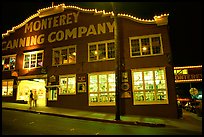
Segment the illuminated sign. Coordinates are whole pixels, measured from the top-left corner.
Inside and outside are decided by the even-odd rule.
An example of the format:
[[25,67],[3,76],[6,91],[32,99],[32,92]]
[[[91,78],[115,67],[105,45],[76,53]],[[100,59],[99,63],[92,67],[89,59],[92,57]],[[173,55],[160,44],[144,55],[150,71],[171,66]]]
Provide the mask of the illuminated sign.
[[184,80],[197,79],[202,79],[202,74],[178,74],[180,75],[176,75],[175,78],[177,80]]

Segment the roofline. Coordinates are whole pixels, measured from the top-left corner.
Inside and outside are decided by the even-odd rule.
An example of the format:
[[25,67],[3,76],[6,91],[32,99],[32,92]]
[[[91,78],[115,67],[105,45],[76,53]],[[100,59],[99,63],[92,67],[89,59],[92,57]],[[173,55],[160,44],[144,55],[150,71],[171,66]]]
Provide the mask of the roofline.
[[[114,15],[113,11],[111,12],[107,12],[104,10],[91,9],[86,9],[75,6],[69,5],[70,6],[65,6],[65,3],[54,6],[45,8],[37,10],[37,13],[32,15],[23,21],[23,22],[16,26],[12,27],[12,29],[11,30],[7,30],[7,32],[2,34],[2,40],[5,36],[9,36],[10,33],[14,33],[15,31],[16,30],[22,27],[28,22],[34,18],[37,17],[43,17],[48,16],[62,12],[66,9],[75,9],[79,10],[83,12],[94,13],[94,15],[102,14],[100,15],[104,16],[108,16],[113,17]],[[124,14],[118,13],[118,16],[121,17],[129,19],[139,23],[148,24],[157,24],[158,26],[163,25],[167,25],[168,23],[168,18],[169,14],[161,14],[160,16],[156,16],[152,17],[155,19],[143,19],[136,17],[133,16],[128,14]]]

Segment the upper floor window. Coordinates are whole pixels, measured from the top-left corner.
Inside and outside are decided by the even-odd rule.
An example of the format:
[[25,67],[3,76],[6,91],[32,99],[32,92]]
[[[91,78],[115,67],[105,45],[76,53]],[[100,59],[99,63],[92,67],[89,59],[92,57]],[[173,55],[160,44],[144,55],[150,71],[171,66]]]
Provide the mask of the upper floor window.
[[59,76],[60,86],[59,96],[60,95],[68,95],[72,94],[70,95],[76,94],[76,75],[61,75],[63,76]]
[[110,40],[108,41],[103,41],[99,42],[91,43],[88,44],[88,60],[89,62],[94,61],[107,60],[116,58],[115,57],[115,45],[114,40]]
[[66,47],[54,48],[53,51],[53,60],[52,64],[53,66],[58,65],[69,64],[76,63],[76,45],[72,46],[68,46]]
[[142,56],[163,54],[162,42],[161,35],[162,34],[154,34],[156,35],[151,35],[135,37],[130,37],[130,53],[131,57],[135,57]]
[[9,55],[7,56],[2,56],[2,67],[3,71],[12,70],[16,69],[15,68],[16,60],[16,55]]
[[43,65],[43,50],[39,51],[36,51],[24,53],[24,59],[23,68],[27,68],[25,69],[30,68],[35,68],[42,67]]

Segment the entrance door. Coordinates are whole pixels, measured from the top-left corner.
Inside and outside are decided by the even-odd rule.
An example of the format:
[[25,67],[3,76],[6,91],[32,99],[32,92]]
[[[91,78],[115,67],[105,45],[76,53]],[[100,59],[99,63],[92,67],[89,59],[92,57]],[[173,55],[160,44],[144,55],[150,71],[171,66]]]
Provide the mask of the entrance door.
[[46,87],[45,89],[46,84],[45,79],[30,79],[28,80],[23,80],[19,81],[17,95],[17,100],[21,100],[28,101],[30,92],[30,90],[36,90],[38,95],[37,106],[46,106]]

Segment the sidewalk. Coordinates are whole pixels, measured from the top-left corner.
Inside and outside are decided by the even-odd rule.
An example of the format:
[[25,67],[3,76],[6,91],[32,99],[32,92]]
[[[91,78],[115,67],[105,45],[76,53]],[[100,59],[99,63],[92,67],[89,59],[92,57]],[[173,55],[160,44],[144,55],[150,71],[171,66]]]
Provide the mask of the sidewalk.
[[202,131],[202,117],[198,117],[196,114],[183,110],[183,118],[181,119],[174,119],[160,118],[156,118],[140,116],[130,115],[120,116],[121,120],[119,121],[114,120],[115,118],[115,114],[107,113],[101,113],[95,112],[83,111],[71,109],[62,108],[50,107],[40,107],[29,109],[29,105],[27,104],[14,103],[2,102],[2,108],[5,109],[9,109],[21,111],[36,113],[41,114],[53,115],[57,116],[73,118],[85,120],[89,120],[96,121],[113,123],[122,124],[134,125],[139,126],[160,127],[180,128],[181,129],[196,131]]

